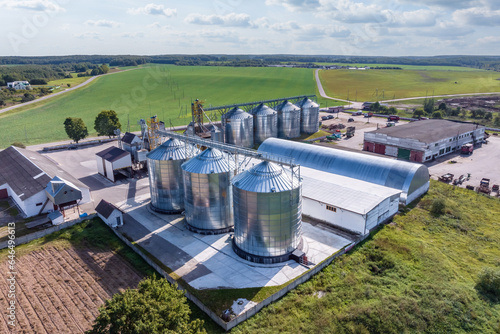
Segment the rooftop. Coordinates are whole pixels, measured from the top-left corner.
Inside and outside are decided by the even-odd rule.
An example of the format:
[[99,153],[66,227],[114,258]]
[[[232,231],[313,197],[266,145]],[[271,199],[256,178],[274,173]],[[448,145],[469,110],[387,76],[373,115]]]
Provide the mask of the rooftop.
[[95,154],[98,156],[110,162],[114,162],[128,155],[130,155],[130,153],[117,147],[112,146],[104,150],[97,153]]
[[44,190],[53,177],[58,176],[62,177],[80,188],[88,188],[79,181],[63,170],[58,167],[57,164],[37,152],[12,146],[0,152],[0,185],[7,183],[20,198],[24,200]]
[[392,137],[408,139],[414,139],[427,144],[433,143],[443,139],[455,136],[463,133],[470,132],[478,128],[484,126],[468,123],[461,123],[445,120],[432,119],[434,120],[422,120],[400,125],[395,127],[391,127],[383,128],[370,132],[376,134],[380,133]]
[[121,139],[121,141],[128,144],[132,144],[136,138],[140,141],[140,138],[136,135],[132,133],[128,132],[126,132],[124,136]]
[[120,210],[114,205],[102,199],[95,209],[97,213],[101,214],[101,215],[107,219],[111,214],[114,210]]

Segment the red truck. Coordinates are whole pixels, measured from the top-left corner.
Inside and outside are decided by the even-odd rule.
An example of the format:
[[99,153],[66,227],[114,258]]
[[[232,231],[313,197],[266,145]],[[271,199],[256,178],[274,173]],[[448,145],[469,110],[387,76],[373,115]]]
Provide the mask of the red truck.
[[399,121],[400,119],[400,117],[396,115],[392,115],[388,117],[389,121]]
[[461,153],[463,154],[467,154],[469,155],[473,153],[473,145],[472,143],[469,143],[462,145],[461,149]]

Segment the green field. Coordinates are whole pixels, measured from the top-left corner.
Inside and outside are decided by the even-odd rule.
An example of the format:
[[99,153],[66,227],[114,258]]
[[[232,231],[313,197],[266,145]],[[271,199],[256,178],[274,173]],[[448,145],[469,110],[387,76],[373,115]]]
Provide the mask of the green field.
[[367,70],[363,71],[355,70],[321,70],[320,77],[325,91],[329,96],[338,98],[355,100],[360,101],[372,101],[424,96],[471,93],[492,92],[500,92],[500,73],[480,70],[470,71],[452,71],[430,70],[419,71],[415,70]]
[[[260,100],[317,93],[313,69],[273,68],[258,68],[200,67],[152,66],[101,77],[83,88],[48,100],[34,107],[30,106],[0,114],[0,147],[5,147],[16,141],[28,144],[36,144],[67,139],[63,126],[64,118],[69,117],[81,117],[87,125],[90,137],[96,135],[93,126],[95,117],[101,110],[114,109],[118,114],[124,131],[129,117],[132,132],[140,129],[136,122],[140,119],[156,115],[168,125],[178,125],[187,124],[190,119],[190,102],[198,98],[206,101],[205,106],[248,102]],[[334,105],[333,101],[328,103],[329,106]]]

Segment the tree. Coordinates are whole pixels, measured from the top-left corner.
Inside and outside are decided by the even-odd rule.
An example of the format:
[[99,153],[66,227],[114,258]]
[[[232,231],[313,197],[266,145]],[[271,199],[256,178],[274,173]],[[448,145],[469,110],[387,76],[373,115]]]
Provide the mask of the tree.
[[419,118],[425,115],[424,111],[422,109],[415,109],[413,113],[413,118]]
[[121,129],[121,125],[117,116],[116,112],[113,110],[102,110],[95,119],[94,128],[97,132],[99,136],[110,136],[108,137],[114,136],[114,131],[117,129]]
[[76,118],[68,117],[64,122],[65,130],[69,138],[73,140],[77,143],[78,143],[78,141],[87,137],[88,136],[88,132],[87,128],[85,124],[81,118]]
[[112,333],[142,333],[146,334],[173,333],[207,333],[202,327],[204,322],[200,318],[190,322],[190,310],[183,292],[178,290],[164,279],[147,278],[140,282],[137,289],[128,289],[121,293],[115,294],[111,300],[107,300],[104,306],[99,309],[100,313],[96,319],[92,329],[87,332],[91,334]]
[[500,115],[498,115],[495,117],[494,124],[496,127],[500,127]]
[[443,118],[442,115],[441,111],[436,111],[432,114],[432,118],[437,119],[441,119]]
[[425,112],[429,115],[431,115],[434,111],[434,99],[432,98],[430,99],[425,99],[423,106]]
[[31,94],[27,93],[25,93],[21,99],[22,104],[23,103],[28,102],[34,100],[35,100],[35,96]]
[[442,102],[441,102],[438,107],[438,110],[442,110],[443,111],[447,110],[447,106],[446,103]]
[[492,120],[493,116],[492,112],[486,112],[484,116],[485,120]]
[[4,100],[0,100],[0,106],[2,106],[6,105],[5,101]]

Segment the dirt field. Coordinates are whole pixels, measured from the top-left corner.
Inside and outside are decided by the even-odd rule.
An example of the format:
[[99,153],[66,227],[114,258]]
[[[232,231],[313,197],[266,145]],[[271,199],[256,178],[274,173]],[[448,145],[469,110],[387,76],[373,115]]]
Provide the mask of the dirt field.
[[[82,333],[90,329],[101,305],[114,294],[128,287],[136,287],[142,276],[122,258],[111,252],[94,251],[86,249],[66,248],[57,249],[51,245],[32,252],[17,259],[16,264],[17,273],[16,300],[17,307],[16,312],[17,321],[16,330],[12,330],[7,324],[6,311],[8,286],[5,279],[0,280],[0,304],[2,308],[0,326],[0,333]],[[1,272],[8,272],[6,261],[2,261]]]

